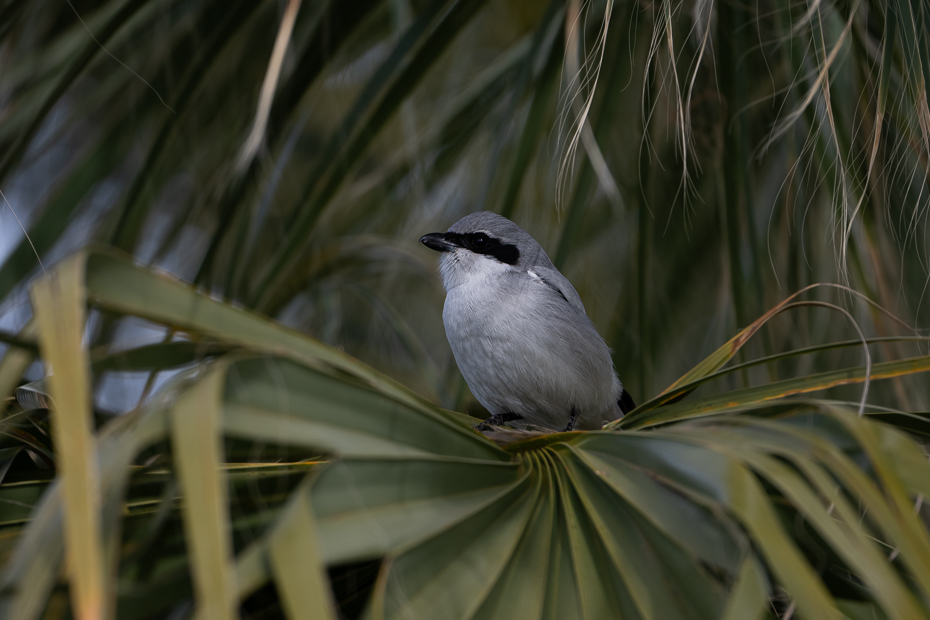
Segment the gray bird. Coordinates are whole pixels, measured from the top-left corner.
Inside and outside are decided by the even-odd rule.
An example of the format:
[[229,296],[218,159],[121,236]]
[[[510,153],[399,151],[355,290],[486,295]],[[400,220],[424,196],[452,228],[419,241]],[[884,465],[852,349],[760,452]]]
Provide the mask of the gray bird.
[[598,429],[636,407],[615,373],[609,350],[585,312],[581,299],[569,281],[557,270],[543,249],[530,235],[508,219],[490,212],[477,212],[460,219],[445,233],[430,233],[420,238],[421,243],[441,253],[440,274],[447,294],[442,315],[447,337],[459,368],[476,399],[493,415],[476,427],[482,430],[514,420],[554,429]]

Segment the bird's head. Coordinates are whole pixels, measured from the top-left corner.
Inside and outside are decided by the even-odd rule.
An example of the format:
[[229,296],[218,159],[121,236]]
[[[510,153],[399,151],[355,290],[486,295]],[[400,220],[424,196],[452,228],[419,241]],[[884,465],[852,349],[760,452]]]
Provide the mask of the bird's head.
[[552,265],[548,257],[536,241],[518,226],[506,218],[491,212],[477,212],[464,217],[443,233],[430,233],[420,238],[420,242],[432,249],[442,253],[440,268],[444,287],[447,291],[474,278],[483,278],[511,270],[525,270],[534,265]]

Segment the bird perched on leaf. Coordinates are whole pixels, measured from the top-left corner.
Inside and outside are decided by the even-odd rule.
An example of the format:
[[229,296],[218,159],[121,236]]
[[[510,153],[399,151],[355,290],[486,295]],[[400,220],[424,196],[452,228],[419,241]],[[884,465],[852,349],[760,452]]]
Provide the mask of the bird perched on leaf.
[[493,415],[476,427],[483,431],[510,421],[556,429],[598,429],[636,407],[616,375],[608,347],[585,312],[581,299],[569,281],[557,270],[541,246],[530,235],[508,219],[490,212],[477,212],[460,219],[444,233],[430,233],[420,238],[421,243],[441,253],[440,274],[447,294],[442,315],[446,333],[459,368],[476,399]]

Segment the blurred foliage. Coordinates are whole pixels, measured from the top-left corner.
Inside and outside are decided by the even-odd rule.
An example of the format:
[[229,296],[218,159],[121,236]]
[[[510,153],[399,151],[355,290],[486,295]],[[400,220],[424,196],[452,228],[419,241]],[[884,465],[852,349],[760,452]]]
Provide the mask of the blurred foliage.
[[[923,2],[738,3],[614,2],[317,2],[300,4],[258,149],[244,152],[286,2],[129,1],[52,3],[7,0],[0,15],[0,185],[29,230],[35,248],[48,264],[92,239],[114,245],[225,298],[262,312],[362,358],[448,408],[476,407],[456,370],[442,331],[435,257],[414,243],[422,233],[444,229],[465,213],[488,208],[511,216],[539,240],[579,290],[595,323],[612,346],[620,377],[639,400],[651,396],[789,293],[815,282],[847,283],[916,328],[927,324],[926,188],[930,115],[927,111],[928,11]],[[855,336],[850,325],[826,310],[796,312],[769,325],[751,352],[763,355]],[[5,326],[11,334],[26,322],[24,283],[41,271],[32,248],[4,209],[6,258],[0,271]],[[930,405],[923,385],[899,382],[872,395],[891,404],[926,410]],[[869,336],[905,335],[866,307],[841,298]],[[782,373],[831,369],[862,356],[847,350],[776,368]],[[771,379],[773,373],[755,371],[734,376],[726,388]],[[100,345],[127,335],[106,322],[91,337]],[[876,351],[890,357],[914,353],[913,345],[885,344]]]
[[[925,371],[928,173],[930,150],[930,8],[922,1],[759,2],[424,0],[349,1],[73,0],[63,3],[5,0],[0,1],[0,189],[9,201],[0,213],[0,334],[9,347],[0,366],[0,392],[8,399],[0,457],[10,509],[5,550],[10,553],[28,511],[54,472],[59,455],[42,403],[11,398],[15,387],[44,375],[35,357],[50,358],[27,295],[39,275],[90,241],[116,247],[145,265],[192,282],[202,295],[266,315],[317,340],[301,363],[330,365],[387,395],[436,413],[435,406],[482,415],[456,369],[441,325],[441,293],[433,255],[414,241],[423,233],[444,229],[464,214],[487,208],[510,216],[539,240],[582,295],[588,312],[612,348],[620,378],[642,406],[617,427],[643,429],[704,416],[758,409],[762,400],[816,392],[810,415],[829,417],[859,403],[864,376],[875,370],[865,412],[910,431],[921,443],[930,398]],[[69,362],[80,366],[81,341],[87,348],[87,398],[77,397],[77,429],[93,415],[96,429],[120,425],[114,413],[171,408],[157,399],[182,392],[170,379],[181,370],[195,374],[240,349],[274,355],[261,340],[242,341],[239,324],[189,324],[146,307],[112,304],[88,283],[90,313]],[[151,462],[133,454],[126,510],[151,511],[150,526],[125,526],[131,565],[148,554],[166,522],[180,533],[173,478],[169,450],[149,447]],[[270,520],[261,492],[231,517],[231,535],[256,538]],[[182,543],[173,539],[178,563],[162,566],[165,591],[190,586]],[[267,506],[280,506],[298,482],[285,464]],[[226,446],[230,462],[265,463],[260,447]],[[341,584],[378,570],[363,562],[335,576]],[[159,300],[133,286],[148,279],[120,279],[132,299]],[[817,287],[788,303],[788,294],[823,281],[850,288]],[[276,604],[280,593],[271,587],[249,605]],[[722,587],[759,583],[718,575]],[[53,590],[49,614],[66,600],[65,591]],[[854,449],[840,432],[828,439],[853,454]],[[848,591],[826,584],[831,596],[852,601]],[[143,601],[163,596],[158,588],[137,592]],[[354,365],[322,342],[368,364]],[[139,560],[143,580],[155,569]]]

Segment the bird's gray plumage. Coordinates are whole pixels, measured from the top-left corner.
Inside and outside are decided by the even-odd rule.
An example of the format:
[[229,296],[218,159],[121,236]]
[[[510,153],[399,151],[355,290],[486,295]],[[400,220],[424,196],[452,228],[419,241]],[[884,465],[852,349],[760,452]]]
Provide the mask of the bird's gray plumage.
[[575,428],[594,429],[622,415],[620,401],[624,391],[613,367],[609,349],[592,324],[574,287],[554,266],[545,251],[530,235],[506,218],[490,212],[478,212],[460,219],[445,233],[433,233],[420,239],[426,245],[441,252],[440,271],[447,295],[443,312],[444,327],[457,363],[473,394],[493,414],[517,414],[523,422],[560,430],[576,415]]

